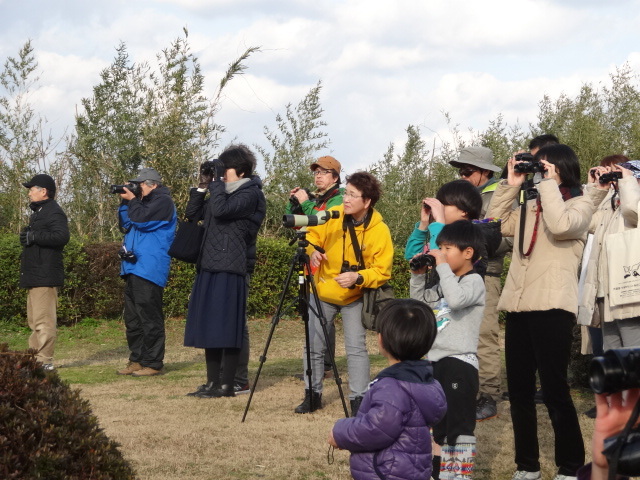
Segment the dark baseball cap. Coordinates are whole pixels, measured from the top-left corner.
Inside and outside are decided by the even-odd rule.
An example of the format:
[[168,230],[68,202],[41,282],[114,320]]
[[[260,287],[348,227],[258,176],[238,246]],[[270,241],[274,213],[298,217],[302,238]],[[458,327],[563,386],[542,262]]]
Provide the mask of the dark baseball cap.
[[151,168],[143,168],[139,173],[137,178],[130,180],[130,182],[134,182],[141,183],[147,180],[150,180],[161,183],[162,181],[159,173],[155,169]]
[[55,180],[50,176],[46,174],[37,174],[28,182],[23,183],[23,187],[30,188],[36,186],[42,188],[46,188],[50,195],[54,194],[56,190]]

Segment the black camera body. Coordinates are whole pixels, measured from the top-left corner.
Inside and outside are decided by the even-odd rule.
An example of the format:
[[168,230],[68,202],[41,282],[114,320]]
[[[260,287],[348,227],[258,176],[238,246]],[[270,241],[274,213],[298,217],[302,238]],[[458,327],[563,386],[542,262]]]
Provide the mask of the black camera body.
[[428,253],[424,253],[411,259],[409,264],[411,270],[418,270],[424,267],[432,268],[436,265],[436,261],[434,256]]
[[599,183],[603,185],[610,182],[617,182],[618,180],[622,178],[622,172],[616,171],[612,171],[614,172],[609,172],[602,174],[599,178]]
[[515,160],[524,162],[525,163],[514,164],[514,171],[518,173],[523,173],[527,174],[538,173],[538,172],[542,173],[546,170],[543,164],[538,161],[535,161],[534,157],[532,154],[524,152],[515,155]]
[[206,161],[201,164],[200,169],[201,174],[206,175],[215,175],[215,165],[213,161]]
[[[289,200],[293,206],[299,206],[300,204],[299,200],[298,199],[295,195],[291,195],[289,199]],[[304,190],[307,194],[309,198],[309,200],[314,201],[315,201],[316,197],[309,189],[305,188],[301,189]]]
[[121,194],[126,193],[124,189],[125,187],[134,194],[135,197],[139,197],[141,191],[140,184],[136,182],[132,182],[122,185],[110,185],[110,194]]
[[[593,391],[600,394],[610,394],[634,388],[640,388],[640,347],[632,347],[630,348],[612,349],[605,352],[603,356],[594,357],[590,366],[590,384]],[[603,452],[611,464],[614,457],[618,457],[617,462],[616,474],[632,476],[640,476],[640,429],[636,427],[625,436],[621,434],[605,439],[604,444],[605,448]]]
[[632,347],[630,348],[612,349],[605,352],[603,356],[594,357],[590,365],[590,385],[593,391],[600,394],[603,393],[609,394],[632,388],[640,388],[640,347]]
[[128,262],[131,263],[137,263],[137,258],[133,251],[128,251],[123,245],[118,252],[118,255],[122,261]]

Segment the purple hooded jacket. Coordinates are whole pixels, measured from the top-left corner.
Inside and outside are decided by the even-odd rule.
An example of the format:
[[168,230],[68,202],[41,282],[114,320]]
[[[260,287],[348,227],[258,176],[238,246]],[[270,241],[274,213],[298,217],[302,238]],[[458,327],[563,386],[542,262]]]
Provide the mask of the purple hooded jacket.
[[431,363],[425,360],[400,362],[384,369],[373,381],[364,397],[357,416],[338,420],[333,429],[333,436],[338,446],[351,452],[350,464],[352,477],[357,480],[386,479],[390,480],[429,479],[432,467],[431,437],[429,428],[437,423],[446,413],[446,399],[441,386],[434,378]]

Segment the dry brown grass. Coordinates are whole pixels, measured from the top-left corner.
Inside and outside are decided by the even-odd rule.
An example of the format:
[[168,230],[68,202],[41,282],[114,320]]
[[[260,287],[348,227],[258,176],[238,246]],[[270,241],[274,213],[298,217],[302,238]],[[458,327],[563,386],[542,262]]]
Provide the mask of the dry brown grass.
[[[300,320],[281,321],[277,326],[246,422],[240,423],[249,396],[245,395],[229,399],[200,399],[184,396],[204,381],[204,357],[201,351],[181,346],[184,321],[168,320],[167,374],[161,377],[139,379],[115,376],[114,371],[125,362],[124,333],[120,346],[101,344],[88,348],[79,347],[60,360],[62,377],[73,378],[73,371],[89,368],[99,369],[95,373],[104,377],[103,382],[78,384],[84,398],[88,399],[107,434],[121,444],[123,453],[134,465],[141,479],[349,479],[348,452],[335,451],[333,465],[327,463],[327,435],[336,419],[344,415],[335,382],[325,383],[324,409],[309,415],[295,415],[293,409],[303,397],[303,384],[291,376],[301,370],[301,357],[304,334]],[[478,449],[476,479],[509,479],[513,472],[512,434],[507,402],[502,402],[498,418],[479,423],[476,430]],[[544,406],[538,406],[543,478],[551,478],[555,472],[550,424]],[[267,319],[250,321],[252,346],[251,371],[255,373],[271,324]],[[585,440],[591,437],[593,421],[582,415],[580,419]],[[590,396],[575,395],[579,412],[591,407]],[[344,350],[338,341],[339,369],[345,373]],[[384,366],[383,359],[374,355],[372,376]],[[377,353],[374,335],[369,336],[370,353]]]

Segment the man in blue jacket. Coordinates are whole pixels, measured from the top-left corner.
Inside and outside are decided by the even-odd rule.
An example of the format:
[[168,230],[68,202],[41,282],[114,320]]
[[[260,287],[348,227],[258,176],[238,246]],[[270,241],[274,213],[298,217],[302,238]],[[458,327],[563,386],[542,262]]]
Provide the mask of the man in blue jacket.
[[161,177],[154,168],[143,168],[136,179],[129,181],[139,187],[138,196],[125,187],[119,211],[120,228],[125,234],[124,241],[120,253],[122,259],[120,275],[125,279],[125,294],[124,317],[126,329],[126,336],[130,353],[128,366],[116,373],[122,375],[131,375],[136,377],[153,376],[162,374],[165,345],[165,331],[162,304],[163,289],[167,282],[170,264],[169,249],[174,237],[177,220],[176,210],[168,188],[162,185]]

